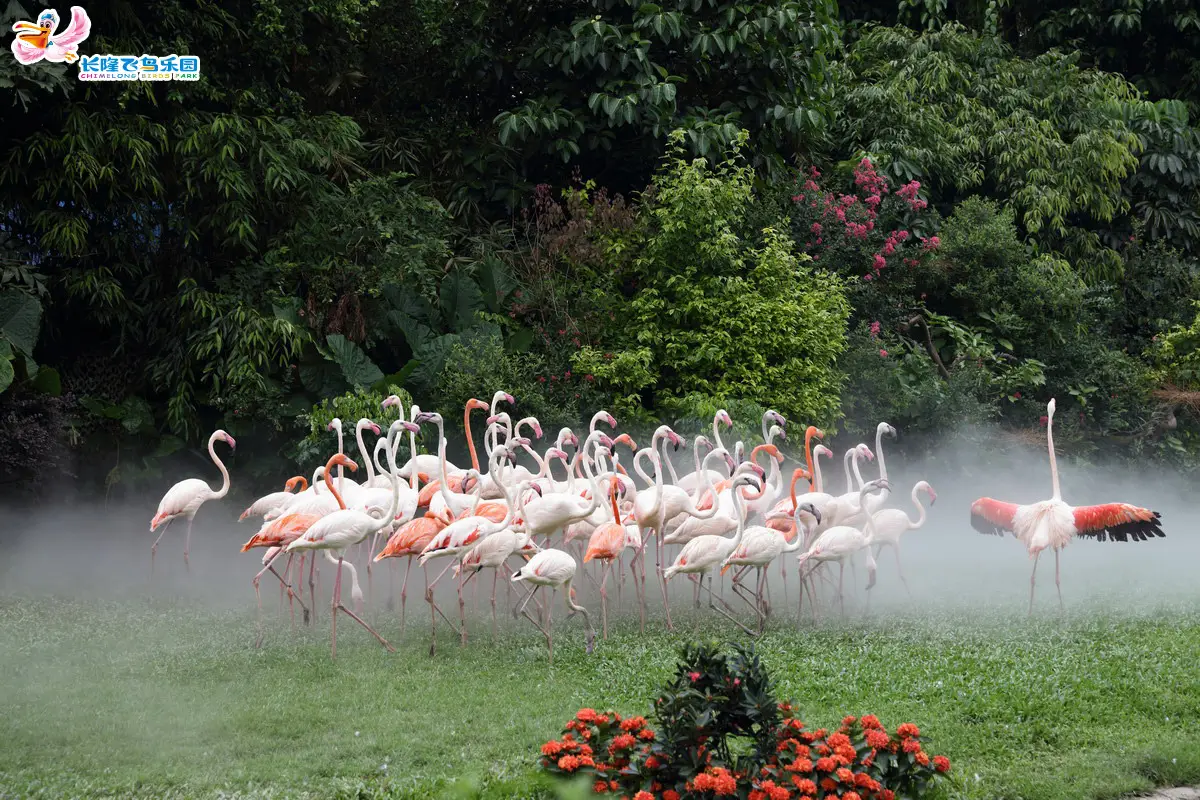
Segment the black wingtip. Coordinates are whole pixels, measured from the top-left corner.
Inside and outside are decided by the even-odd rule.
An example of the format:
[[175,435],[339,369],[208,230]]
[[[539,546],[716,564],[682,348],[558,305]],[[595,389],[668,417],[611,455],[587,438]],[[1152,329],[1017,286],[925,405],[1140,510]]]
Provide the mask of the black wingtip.
[[1161,528],[1161,514],[1155,511],[1151,520],[1138,520],[1117,524],[1086,535],[1099,541],[1104,541],[1108,540],[1120,542],[1133,541],[1143,541],[1154,538],[1165,538],[1165,533]]

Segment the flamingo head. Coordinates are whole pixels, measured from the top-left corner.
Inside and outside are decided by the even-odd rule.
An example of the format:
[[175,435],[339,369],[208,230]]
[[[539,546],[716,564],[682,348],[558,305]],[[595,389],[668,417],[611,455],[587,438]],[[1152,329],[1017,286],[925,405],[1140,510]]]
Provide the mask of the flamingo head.
[[541,439],[543,436],[543,430],[539,422],[535,419],[531,419],[530,425],[533,429],[536,439]]
[[768,432],[768,437],[777,437],[785,441],[787,440],[787,434],[786,429],[778,425],[772,425]]
[[513,439],[513,445],[516,446],[530,447],[532,444],[532,440],[527,437],[517,437]]
[[674,431],[668,428],[666,432],[666,438],[672,445],[674,450],[686,449],[686,439],[685,439]]
[[327,427],[327,431],[335,431],[340,433],[342,429],[342,424],[340,418],[334,418],[328,423]]
[[731,417],[725,409],[720,409],[715,416],[717,422],[724,424],[727,428],[733,428],[733,422]]
[[466,405],[468,411],[475,410],[489,410],[489,405],[485,402],[476,398],[470,398]]
[[381,435],[381,429],[379,425],[368,419],[364,419],[360,421],[359,425],[365,429],[371,430],[373,434],[377,436]]
[[832,457],[833,453],[831,449],[822,444],[818,444],[813,448],[812,453],[814,459],[819,459],[821,455]]
[[778,425],[782,428],[786,428],[787,422],[786,418],[778,412],[773,410],[768,410],[764,415],[764,419],[769,423],[773,423]]
[[876,493],[891,489],[890,482],[883,478],[870,481],[865,483],[863,487],[869,493]]
[[811,425],[807,427],[805,434],[807,438],[814,438],[823,439],[825,435],[824,431],[816,427]]
[[479,472],[473,469],[468,469],[464,475],[460,485],[461,493],[466,494],[472,491],[479,482],[480,478]]
[[935,504],[937,496],[932,486],[925,481],[922,481],[917,484],[917,488],[924,491],[928,494],[930,503],[931,506]]
[[546,454],[547,459],[553,458],[561,460],[564,464],[568,464],[569,457],[567,453],[557,447],[553,447],[548,450]]
[[605,412],[606,415],[605,420],[608,426],[614,430],[617,426],[617,421],[611,413]]
[[614,441],[615,444],[624,444],[634,451],[637,451],[638,446],[634,440],[626,433],[621,433]]
[[765,470],[757,464],[753,462],[746,462],[748,469],[757,475],[760,480],[765,479]]
[[386,411],[386,409],[394,405],[394,406],[401,407],[401,400],[397,395],[393,394],[383,400],[381,404],[381,411]]
[[880,422],[877,428],[877,430],[893,438],[897,438],[897,431],[893,426],[885,422]]
[[695,450],[699,451],[702,447],[706,454],[707,453],[712,451],[714,447],[713,443],[705,436],[702,434],[696,437],[694,441]]
[[436,412],[431,412],[420,411],[416,415],[413,421],[418,424],[422,424],[428,422],[436,423],[441,421],[441,415]]
[[288,479],[285,484],[285,491],[290,492],[299,484],[304,484],[299,491],[303,491],[307,486],[307,479],[303,476],[294,476]]
[[232,450],[236,448],[236,441],[231,435],[224,431],[221,430],[216,432],[221,435],[220,436],[229,446]]
[[577,435],[567,427],[565,427],[560,430],[556,444],[559,448],[567,446],[578,448],[579,443]]
[[865,444],[859,444],[856,449],[860,455],[870,461],[874,461],[874,455],[870,448]]
[[357,463],[341,452],[331,457],[326,466],[326,473],[328,474],[334,466],[342,466],[354,473],[358,468]]
[[420,433],[420,426],[414,422],[406,421],[402,421],[402,427],[407,431],[411,433]]
[[797,513],[802,512],[806,513],[813,517],[818,525],[821,523],[822,517],[820,510],[814,505],[806,502],[798,505],[796,509]]
[[614,440],[610,437],[602,433],[598,433],[596,436],[599,445],[611,451],[615,446]]

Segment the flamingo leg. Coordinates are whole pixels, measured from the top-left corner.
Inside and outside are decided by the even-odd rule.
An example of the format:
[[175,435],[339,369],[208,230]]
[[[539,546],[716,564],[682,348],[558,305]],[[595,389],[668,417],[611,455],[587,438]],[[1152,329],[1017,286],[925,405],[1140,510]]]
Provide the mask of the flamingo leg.
[[1030,585],[1030,598],[1028,616],[1032,616],[1034,597],[1036,573],[1038,562],[1040,558],[1040,552],[1034,556],[1034,562],[1031,574]]
[[[303,610],[305,615],[307,615],[307,608],[293,590],[290,584],[285,579],[284,575],[281,575],[270,565],[266,568],[271,571],[279,580],[281,584],[281,588],[286,588],[290,606],[293,599],[298,602]],[[289,562],[295,554],[289,554]],[[285,575],[287,572],[288,567],[285,567]],[[294,613],[293,615],[293,624],[294,622]]]
[[151,553],[152,558],[151,569],[151,577],[153,577],[155,562],[155,556],[158,545],[173,521],[173,519],[168,519],[164,525],[159,535],[153,543]]
[[[406,567],[400,595],[400,608],[399,613],[400,631],[402,637],[405,629],[405,612],[407,592],[407,584],[411,568],[412,560],[411,555],[406,558]],[[428,583],[428,574],[426,571],[426,580]]]
[[491,595],[491,603],[493,642],[497,640],[498,635],[497,606],[496,594],[498,582],[499,570],[498,567],[493,570],[493,585]]
[[184,559],[186,568],[190,571],[189,553],[190,535],[194,518],[189,516],[185,536]]
[[667,629],[673,631],[674,627],[671,619],[669,603],[667,581],[664,575],[662,563],[663,563],[663,551],[664,547],[662,537],[659,532],[661,527],[655,529],[655,537],[657,546],[658,562],[658,570],[662,591],[666,620]]
[[314,624],[316,619],[316,598],[314,580],[314,576],[316,561],[315,557],[309,558],[309,575],[308,580],[310,604],[312,605],[312,617]]
[[839,605],[842,616],[845,617],[844,598],[844,582],[845,560],[839,560],[839,572],[838,595]]
[[1055,552],[1055,580],[1060,608],[1060,613],[1065,610],[1061,593],[1060,572],[1060,552],[1056,547]]
[[[396,652],[393,646],[389,643],[358,615],[349,609],[339,603],[337,609],[348,615],[370,633],[390,652]],[[339,581],[340,579],[340,570],[339,572]]]
[[712,599],[720,600],[724,604],[724,600],[714,595],[710,587],[702,585],[703,589],[709,593],[710,599],[710,607],[732,622],[749,636],[755,636],[755,632],[734,617],[728,612],[712,603]]
[[602,576],[599,584],[600,588],[599,591],[602,603],[602,620],[603,638],[607,642],[607,600],[606,583],[612,563],[610,560],[605,562],[602,568]]
[[436,619],[439,613],[446,622],[452,629],[455,627],[453,622],[447,617],[434,600],[434,588],[443,575],[448,571],[453,564],[452,560],[432,582],[427,583],[426,594],[426,600],[431,604],[431,618],[432,624],[430,654],[431,658],[436,652]]
[[460,570],[459,578],[457,584],[458,603],[460,615],[460,644],[464,646],[467,642],[467,632],[465,618],[465,601],[463,595],[463,589],[466,583],[475,573],[464,579]]
[[340,594],[342,575],[342,563],[343,559],[339,556],[337,573],[335,577],[333,592],[333,597],[331,605],[332,624],[331,658],[336,658],[337,611],[341,605],[340,600]]

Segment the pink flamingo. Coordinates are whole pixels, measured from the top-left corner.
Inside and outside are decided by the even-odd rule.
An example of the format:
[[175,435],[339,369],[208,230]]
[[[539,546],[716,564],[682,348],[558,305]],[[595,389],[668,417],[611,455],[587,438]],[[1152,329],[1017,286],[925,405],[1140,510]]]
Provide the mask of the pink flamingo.
[[226,496],[230,487],[230,478],[227,468],[217,456],[215,450],[215,442],[223,439],[230,447],[232,451],[235,447],[235,439],[223,430],[217,430],[210,437],[208,443],[208,453],[222,475],[222,484],[219,490],[214,491],[202,480],[194,478],[185,479],[172,486],[163,497],[153,518],[150,523],[150,532],[154,532],[159,525],[163,525],[163,529],[152,546],[152,574],[157,546],[172,521],[181,517],[187,519],[187,530],[185,536],[184,559],[187,566],[191,531],[194,518],[200,507],[208,500],[219,500]]
[[1023,505],[983,497],[976,500],[971,507],[971,526],[983,533],[997,535],[1012,533],[1026,548],[1033,561],[1030,583],[1029,615],[1032,615],[1037,564],[1041,552],[1048,548],[1053,549],[1055,557],[1055,578],[1061,610],[1062,602],[1060,578],[1060,551],[1076,537],[1094,538],[1098,541],[1143,541],[1149,538],[1166,536],[1160,528],[1160,512],[1124,503],[1115,503],[1078,507],[1070,506],[1062,500],[1052,433],[1052,426],[1055,410],[1055,400],[1051,399],[1047,406],[1046,428],[1053,493],[1051,499]]

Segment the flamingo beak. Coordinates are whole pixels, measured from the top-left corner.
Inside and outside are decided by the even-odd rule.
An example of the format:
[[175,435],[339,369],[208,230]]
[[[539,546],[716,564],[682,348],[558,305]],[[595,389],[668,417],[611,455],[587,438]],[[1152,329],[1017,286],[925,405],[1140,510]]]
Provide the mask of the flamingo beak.
[[226,435],[226,440],[231,449],[232,450],[236,448],[236,442],[232,436]]
[[499,418],[499,414],[490,416],[485,420],[485,424],[490,425],[495,424]]
[[408,421],[404,421],[403,424],[404,429],[412,433],[416,433],[420,432],[420,426],[413,422]]
[[936,502],[937,496],[934,492],[930,491],[929,496],[930,494],[930,504],[931,506],[935,504]]
[[379,425],[372,423],[370,430],[377,436],[381,435],[381,430]]
[[507,403],[511,405],[515,405],[515,398],[511,394],[505,393],[504,398]]
[[543,436],[543,431],[541,425],[536,423],[532,426],[534,431],[536,439],[541,439]]

